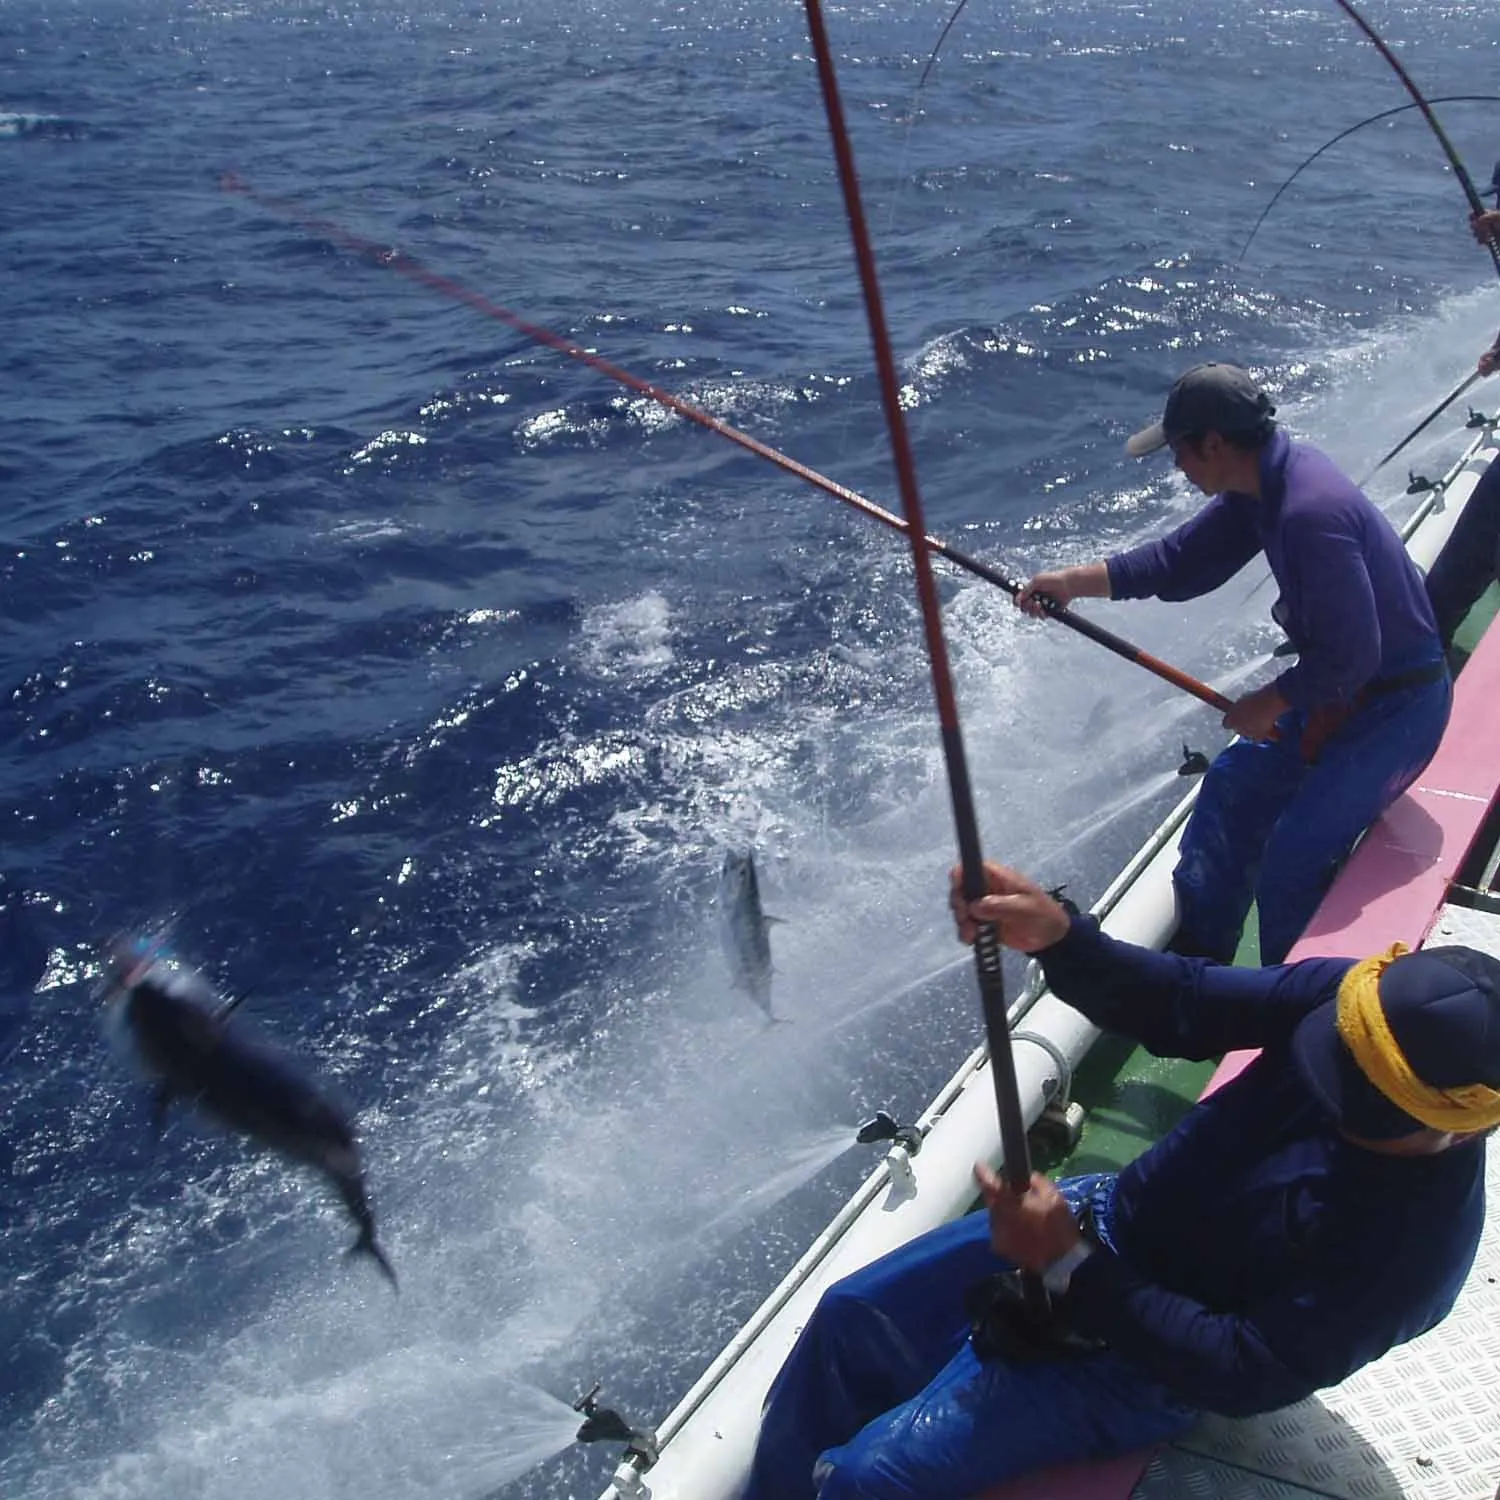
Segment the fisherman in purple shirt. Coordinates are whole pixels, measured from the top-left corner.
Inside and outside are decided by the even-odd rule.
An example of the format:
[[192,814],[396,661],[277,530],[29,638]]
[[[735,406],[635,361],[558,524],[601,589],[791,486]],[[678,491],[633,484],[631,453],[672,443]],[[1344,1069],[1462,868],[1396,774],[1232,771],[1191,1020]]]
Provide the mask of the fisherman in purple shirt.
[[1039,573],[1016,596],[1020,607],[1037,615],[1081,597],[1187,599],[1211,592],[1263,552],[1281,592],[1272,612],[1299,655],[1295,665],[1235,702],[1222,723],[1239,736],[1210,766],[1184,833],[1173,878],[1180,918],[1173,951],[1227,962],[1233,958],[1253,898],[1258,906],[1261,962],[1279,963],[1297,940],[1337,870],[1363,832],[1418,775],[1437,749],[1451,708],[1451,682],[1422,576],[1384,515],[1324,454],[1277,429],[1272,402],[1244,370],[1213,362],[1189,369],[1170,390],[1162,421],[1131,437],[1126,450],[1137,457],[1168,447],[1185,478],[1213,499],[1168,536],[1096,562]]
[[[956,871],[950,900],[964,941],[989,922],[1005,945],[1037,956],[1053,992],[1097,1024],[1171,1057],[1206,1058],[1241,1048],[1262,1049],[1245,1070],[1194,1106],[1167,1135],[1121,1171],[1053,1183],[1038,1174],[1018,1193],[982,1164],[975,1171],[987,1209],[931,1231],[832,1286],[822,1297],[769,1391],[745,1500],[962,1500],[1046,1464],[1111,1457],[1184,1434],[1206,1410],[1237,1416],[1280,1408],[1332,1384],[1443,1320],[1470,1270],[1484,1222],[1485,1138],[1500,1120],[1500,961],[1462,946],[1245,969],[1171,955],[1114,940],[1012,869],[987,865],[987,896],[969,904]],[[970,1294],[1010,1267],[1025,1267],[1051,1293],[1051,1325],[1067,1339],[1034,1340],[1023,1359],[981,1340]]]

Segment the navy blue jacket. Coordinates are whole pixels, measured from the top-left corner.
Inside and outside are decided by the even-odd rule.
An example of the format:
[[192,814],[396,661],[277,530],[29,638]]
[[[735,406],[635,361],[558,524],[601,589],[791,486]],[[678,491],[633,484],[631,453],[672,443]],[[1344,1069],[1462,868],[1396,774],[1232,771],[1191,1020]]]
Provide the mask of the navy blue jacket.
[[1107,938],[1090,918],[1075,918],[1069,936],[1039,955],[1052,991],[1105,1029],[1134,1038],[1159,1055],[1201,1059],[1244,1048],[1265,1049],[1241,1075],[1193,1107],[1173,1130],[1121,1172],[1108,1228],[1114,1249],[1100,1248],[1076,1270],[1063,1304],[1072,1324],[1137,1362],[1192,1405],[1233,1416],[1275,1409],[1331,1384],[1438,1322],[1449,1310],[1473,1261],[1484,1217],[1484,1141],[1463,1143],[1431,1157],[1391,1157],[1345,1142],[1304,1085],[1289,1052],[1290,1037],[1304,1014],[1334,999],[1348,959],[1315,959],[1263,969],[1240,969],[1141,949]]
[[1299,661],[1275,680],[1291,707],[1306,710],[1333,704],[1350,704],[1358,690],[1374,679],[1395,676],[1440,658],[1436,624],[1422,577],[1390,522],[1326,455],[1277,431],[1261,453],[1261,498],[1225,491],[1168,536],[1106,559],[1112,597],[1184,600],[1217,589],[1263,550],[1281,592],[1272,613],[1298,650]]

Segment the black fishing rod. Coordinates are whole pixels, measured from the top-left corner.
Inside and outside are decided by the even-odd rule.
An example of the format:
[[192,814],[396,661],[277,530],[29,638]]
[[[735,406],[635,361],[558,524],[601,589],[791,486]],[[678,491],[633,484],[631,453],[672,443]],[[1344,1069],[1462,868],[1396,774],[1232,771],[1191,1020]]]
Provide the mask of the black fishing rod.
[[1475,384],[1482,377],[1477,369],[1472,372],[1430,412],[1427,416],[1377,463],[1359,482],[1360,488],[1364,488],[1381,468],[1397,455],[1455,401]]
[[[988,893],[984,864],[923,515],[923,508],[900,396],[900,381],[884,314],[878,279],[820,0],[804,1],[873,343],[882,401],[906,519],[942,740],[966,898],[973,903]],[[975,957],[1008,1186],[1019,1195],[1030,1189],[1031,1165],[1009,1034],[999,940],[993,924],[982,924],[976,936]],[[1032,1310],[1044,1312],[1049,1302],[1039,1279],[1031,1274],[1022,1281],[1027,1304]]]
[[949,33],[965,7],[967,0],[958,0],[958,3],[941,32],[919,79],[917,88],[919,92],[925,84],[928,76]]
[[[1463,189],[1473,214],[1478,215],[1486,210],[1473,181],[1430,105],[1401,62],[1377,32],[1349,0],[1336,0],[1337,4],[1360,28],[1392,68],[1417,105],[1446,155]],[[1498,275],[1500,273],[1500,244],[1489,238],[1486,242]]]
[[[623,369],[573,341],[533,323],[470,288],[433,271],[406,253],[370,240],[326,219],[311,215],[294,203],[262,194],[236,173],[225,173],[220,182],[224,190],[247,197],[264,208],[374,263],[503,323],[536,342],[552,348],[728,440],[893,529],[907,533],[908,521],[682,398]],[[1047,611],[1059,623],[1224,713],[1228,712],[1233,702],[1202,682],[1096,624],[1059,607]],[[962,568],[1016,597],[1025,585],[929,534],[924,540],[930,549]]]
[[[1237,263],[1242,263],[1253,239],[1272,209],[1301,173],[1329,149],[1366,126],[1419,107],[1418,103],[1409,103],[1378,112],[1341,131],[1304,159],[1280,186],[1260,214],[1244,242]],[[1427,102],[1434,104],[1457,102],[1475,102],[1500,103],[1500,96],[1480,95],[1458,95],[1454,96],[1440,96]]]

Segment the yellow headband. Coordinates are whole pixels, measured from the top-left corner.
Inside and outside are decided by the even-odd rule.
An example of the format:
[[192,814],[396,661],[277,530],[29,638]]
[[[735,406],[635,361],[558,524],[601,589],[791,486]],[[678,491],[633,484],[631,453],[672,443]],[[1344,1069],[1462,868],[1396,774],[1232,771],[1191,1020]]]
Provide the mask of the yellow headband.
[[1438,1131],[1473,1132],[1500,1125],[1500,1091],[1479,1083],[1443,1089],[1428,1084],[1415,1073],[1390,1029],[1378,992],[1380,975],[1397,959],[1410,951],[1398,942],[1387,951],[1356,963],[1341,981],[1337,997],[1337,1030],[1362,1073],[1387,1100],[1418,1122]]

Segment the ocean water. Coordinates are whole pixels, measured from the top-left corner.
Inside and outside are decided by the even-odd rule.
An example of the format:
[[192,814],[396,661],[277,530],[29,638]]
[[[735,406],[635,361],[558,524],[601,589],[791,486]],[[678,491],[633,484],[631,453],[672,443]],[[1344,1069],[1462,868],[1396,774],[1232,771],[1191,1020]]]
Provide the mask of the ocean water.
[[[0,947],[0,1491],[11,1500],[497,1500],[598,1494],[619,1448],[570,1446],[568,1402],[595,1383],[640,1422],[657,1422],[875,1160],[851,1136],[877,1106],[910,1119],[980,1035],[976,993],[944,908],[954,841],[905,539],[476,308],[483,297],[673,391],[893,510],[898,505],[859,294],[800,5],[248,0],[0,0],[0,260],[5,358]],[[1252,366],[1295,431],[1362,473],[1468,371],[1500,319],[1494,268],[1467,235],[1463,194],[1413,111],[1355,134],[1303,173],[1241,256],[1253,220],[1297,163],[1342,128],[1406,100],[1388,67],[1331,3],[1253,9],[1219,0],[970,5],[917,88],[951,6],[916,0],[829,9],[931,530],[1018,576],[1158,533],[1198,503],[1166,465],[1122,456],[1180,368],[1216,356]],[[1022,619],[993,586],[940,568],[946,627],[985,849],[1089,899],[1180,794],[1177,755],[1225,739],[1210,709],[1064,630]],[[320,1183],[178,1114],[154,1142],[146,1088],[102,1035],[96,986],[100,936],[160,927],[265,1029],[306,1054],[357,1110],[373,1199],[402,1293],[341,1253],[353,1233]],[[1230,694],[1269,675],[1269,592],[1251,569],[1207,601],[1091,607],[1093,617]],[[1500,15],[1486,0],[1372,0],[1367,9],[1430,95],[1491,92]],[[774,929],[776,1028],[728,984],[711,897],[725,848],[754,847]],[[1481,185],[1500,149],[1495,103],[1439,107]],[[1411,465],[1433,471],[1459,449],[1461,410],[1412,445]],[[438,287],[307,224],[313,218],[416,259]],[[1404,516],[1405,457],[1371,491]]]

